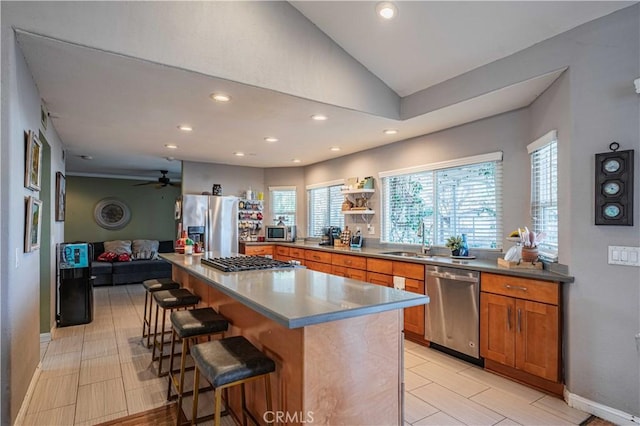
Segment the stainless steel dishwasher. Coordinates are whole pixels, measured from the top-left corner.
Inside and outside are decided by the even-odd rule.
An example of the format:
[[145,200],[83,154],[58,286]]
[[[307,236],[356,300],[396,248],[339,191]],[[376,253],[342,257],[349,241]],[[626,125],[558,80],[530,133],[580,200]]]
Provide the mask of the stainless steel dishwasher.
[[427,265],[425,271],[426,292],[430,299],[425,309],[425,339],[438,346],[458,352],[479,361],[479,272],[455,268]]

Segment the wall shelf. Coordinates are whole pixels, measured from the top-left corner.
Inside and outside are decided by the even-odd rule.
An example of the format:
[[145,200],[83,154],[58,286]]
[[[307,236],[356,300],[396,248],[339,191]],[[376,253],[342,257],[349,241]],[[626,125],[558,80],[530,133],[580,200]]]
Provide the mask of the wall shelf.
[[343,190],[341,191],[343,195],[354,194],[371,194],[375,192],[375,189],[353,189],[349,190]]
[[375,211],[373,210],[346,210],[341,212],[344,214],[347,215],[370,215],[375,214]]

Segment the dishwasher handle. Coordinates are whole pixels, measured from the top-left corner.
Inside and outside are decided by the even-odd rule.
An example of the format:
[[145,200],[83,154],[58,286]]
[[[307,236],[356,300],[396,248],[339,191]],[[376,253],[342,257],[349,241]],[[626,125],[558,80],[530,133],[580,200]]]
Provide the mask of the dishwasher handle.
[[444,279],[460,281],[476,283],[480,280],[476,277],[462,275],[458,275],[447,272],[443,272],[427,271],[426,275]]

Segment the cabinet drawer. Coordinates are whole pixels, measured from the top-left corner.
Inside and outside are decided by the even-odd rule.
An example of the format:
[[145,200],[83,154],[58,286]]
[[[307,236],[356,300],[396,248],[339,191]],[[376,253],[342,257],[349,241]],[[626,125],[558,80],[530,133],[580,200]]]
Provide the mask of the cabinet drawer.
[[367,271],[372,272],[383,274],[392,275],[393,271],[392,261],[372,258],[367,258]]
[[331,257],[332,257],[331,253],[327,252],[318,251],[312,250],[306,250],[305,257],[306,260],[323,263],[331,264]]
[[291,257],[293,257],[303,259],[305,258],[305,251],[304,249],[296,248],[289,248],[289,253]]
[[389,287],[393,287],[393,278],[391,275],[383,274],[375,272],[367,272],[367,277],[366,281],[370,283]]
[[305,265],[308,269],[312,270],[326,273],[331,274],[332,272],[332,265],[324,263],[315,262],[315,261],[306,260]]
[[399,276],[420,280],[424,280],[425,274],[425,269],[424,265],[404,262],[395,262],[394,260],[392,267],[392,275]]
[[349,255],[336,254],[332,254],[332,265],[343,266],[350,268],[365,270],[366,268],[366,259],[365,257]]
[[275,246],[275,254],[277,255],[284,256],[288,256],[290,255],[290,251],[289,247],[277,246]]
[[487,273],[481,273],[481,291],[534,301],[555,305],[559,305],[561,286],[556,282],[551,282]]
[[273,246],[269,245],[267,246],[245,246],[245,250],[244,254],[249,255],[259,255],[257,256],[273,255]]
[[423,280],[406,279],[405,282],[405,291],[410,292],[416,293],[424,295],[425,293],[425,284]]
[[332,265],[332,274],[343,277],[361,281],[366,281],[366,271],[362,270],[344,267],[342,266]]

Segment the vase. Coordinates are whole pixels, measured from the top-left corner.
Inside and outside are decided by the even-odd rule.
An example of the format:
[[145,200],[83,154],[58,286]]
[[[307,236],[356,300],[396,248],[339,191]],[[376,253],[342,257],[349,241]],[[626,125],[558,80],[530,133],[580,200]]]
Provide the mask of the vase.
[[469,250],[467,240],[467,236],[466,234],[462,234],[461,236],[462,240],[462,244],[459,250],[459,256],[469,256]]
[[452,256],[460,256],[460,249],[454,249],[456,250],[452,250],[451,253]]
[[538,249],[537,247],[533,248],[529,247],[522,247],[521,253],[522,261],[525,262],[529,262],[533,263],[537,261],[538,259]]

